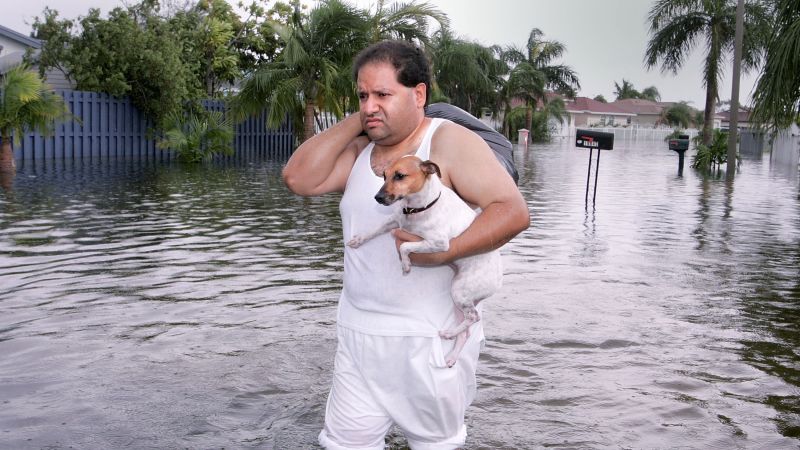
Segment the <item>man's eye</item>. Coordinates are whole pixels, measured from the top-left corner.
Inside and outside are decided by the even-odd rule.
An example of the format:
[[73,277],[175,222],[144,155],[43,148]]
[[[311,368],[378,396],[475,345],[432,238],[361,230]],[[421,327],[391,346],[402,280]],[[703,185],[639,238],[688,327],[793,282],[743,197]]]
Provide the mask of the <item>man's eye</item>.
[[379,93],[378,96],[381,97],[386,97],[390,95],[387,93]]

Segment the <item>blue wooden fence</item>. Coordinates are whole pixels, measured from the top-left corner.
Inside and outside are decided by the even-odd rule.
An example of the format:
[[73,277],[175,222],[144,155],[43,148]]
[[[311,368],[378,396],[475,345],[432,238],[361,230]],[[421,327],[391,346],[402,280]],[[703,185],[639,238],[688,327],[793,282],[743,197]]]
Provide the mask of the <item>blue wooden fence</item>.
[[[64,99],[69,109],[80,121],[72,120],[56,123],[54,135],[44,136],[37,133],[27,133],[14,149],[16,161],[42,161],[62,159],[86,159],[131,158],[150,160],[174,160],[174,152],[157,148],[149,121],[136,109],[128,98],[117,98],[101,93],[67,90],[57,91]],[[266,128],[266,114],[262,113],[236,125],[233,145],[236,157],[251,157],[260,155],[274,157],[288,157],[296,146],[292,124],[288,120],[276,130]],[[203,103],[206,108],[219,111],[223,109],[223,102],[210,100]]]

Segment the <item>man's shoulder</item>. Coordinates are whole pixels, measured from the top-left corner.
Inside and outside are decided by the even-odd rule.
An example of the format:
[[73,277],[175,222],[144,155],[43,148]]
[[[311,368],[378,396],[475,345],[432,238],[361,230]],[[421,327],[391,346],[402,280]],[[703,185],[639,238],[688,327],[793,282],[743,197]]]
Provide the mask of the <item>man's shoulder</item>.
[[435,150],[437,154],[453,154],[471,150],[482,151],[489,150],[488,146],[484,140],[476,133],[462,125],[446,119],[440,119],[442,122],[438,127],[432,137],[432,150]]

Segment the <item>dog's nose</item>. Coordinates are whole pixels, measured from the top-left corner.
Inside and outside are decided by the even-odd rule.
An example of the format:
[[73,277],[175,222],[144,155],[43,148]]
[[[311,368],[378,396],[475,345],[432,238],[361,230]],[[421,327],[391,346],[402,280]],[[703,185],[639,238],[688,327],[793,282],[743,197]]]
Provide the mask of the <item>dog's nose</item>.
[[379,203],[385,205],[386,199],[385,194],[382,192],[380,192],[374,196],[375,200]]

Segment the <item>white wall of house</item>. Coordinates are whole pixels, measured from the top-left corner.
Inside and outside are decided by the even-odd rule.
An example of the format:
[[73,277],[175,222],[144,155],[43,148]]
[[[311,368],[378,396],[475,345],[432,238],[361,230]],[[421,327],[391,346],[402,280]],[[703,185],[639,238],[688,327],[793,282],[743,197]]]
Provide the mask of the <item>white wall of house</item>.
[[7,55],[11,53],[18,52],[24,53],[27,47],[16,41],[7,38],[3,36],[0,36],[0,46],[2,46],[2,50],[0,50],[0,56]]

